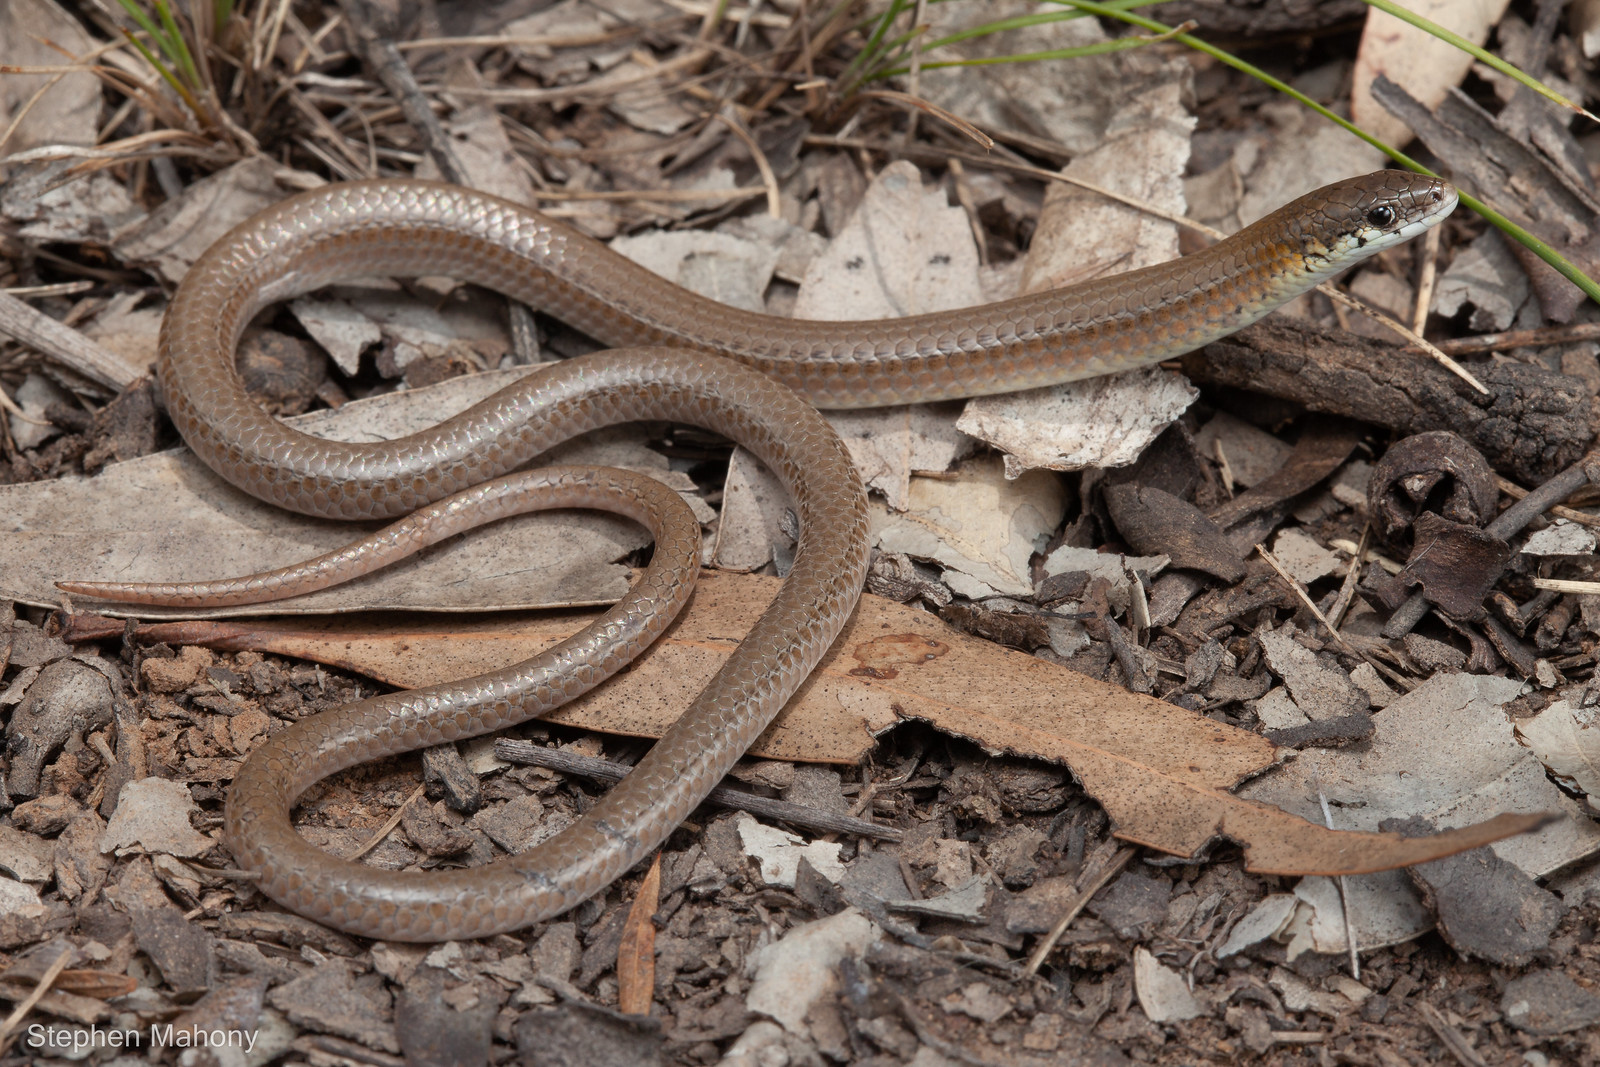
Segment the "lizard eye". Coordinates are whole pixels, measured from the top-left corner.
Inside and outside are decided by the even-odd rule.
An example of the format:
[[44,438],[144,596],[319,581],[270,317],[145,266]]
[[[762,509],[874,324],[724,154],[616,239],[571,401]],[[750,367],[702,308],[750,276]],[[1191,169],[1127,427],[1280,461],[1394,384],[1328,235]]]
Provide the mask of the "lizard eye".
[[1380,205],[1370,210],[1366,216],[1367,221],[1378,228],[1386,228],[1392,225],[1396,218],[1396,211],[1389,205]]

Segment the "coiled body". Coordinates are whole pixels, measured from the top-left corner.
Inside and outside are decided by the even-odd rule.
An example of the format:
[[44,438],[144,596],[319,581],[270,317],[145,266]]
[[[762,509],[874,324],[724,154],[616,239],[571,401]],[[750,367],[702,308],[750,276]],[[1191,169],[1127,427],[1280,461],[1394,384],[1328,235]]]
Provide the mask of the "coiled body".
[[[587,689],[625,661],[607,651],[565,649],[498,675],[362,702],[295,725],[255,752],[236,779],[227,805],[226,838],[241,867],[258,873],[263,891],[293,910],[348,931],[397,940],[461,939],[517,928],[568,908],[607,885],[660,842],[703,799],[804,680],[842,628],[859,594],[868,560],[866,495],[841,443],[813,407],[858,407],[1012,391],[1127,369],[1176,355],[1238,329],[1356,260],[1434,223],[1453,207],[1454,191],[1434,180],[1382,171],[1313,194],[1202,253],[1153,268],[988,306],[896,320],[844,323],[783,320],[728,308],[677,288],[570,229],[518,206],[448,185],[382,180],[329,187],[286,200],[236,229],[208,252],[185,279],[164,323],[159,368],[168,410],[186,441],[218,474],[262,499],[308,514],[359,519],[399,515],[503,474],[572,435],[626,420],[666,420],[704,426],[748,447],[779,476],[796,502],[802,534],[793,568],[776,602],[701,696],[631,774],[578,823],[531,851],[473,870],[404,874],[334,860],[303,842],[288,820],[293,801],[314,781],[357,762],[510,725]],[[379,444],[334,443],[290,430],[256,406],[232,369],[231,353],[244,324],[265,304],[350,276],[449,275],[494,288],[622,348],[548,367],[426,432]],[[610,627],[630,646],[660,629],[626,601]],[[113,587],[79,583],[74,589],[104,594]]]

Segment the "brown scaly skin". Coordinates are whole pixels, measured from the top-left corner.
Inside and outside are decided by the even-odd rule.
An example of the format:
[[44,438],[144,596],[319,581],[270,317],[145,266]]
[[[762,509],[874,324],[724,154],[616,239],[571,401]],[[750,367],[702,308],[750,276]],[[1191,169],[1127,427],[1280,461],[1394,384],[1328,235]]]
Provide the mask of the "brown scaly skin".
[[[73,591],[143,602],[219,603],[278,597],[341,578],[459,528],[478,506],[495,515],[525,504],[522,484],[482,486],[563,440],[593,428],[644,419],[699,424],[747,446],[775,472],[795,499],[803,533],[794,566],[777,599],[703,693],[631,774],[576,824],[533,850],[473,870],[406,874],[335,860],[296,835],[289,817],[294,800],[318,779],[362,761],[505,727],[548,710],[601,682],[658,633],[686,595],[676,578],[650,577],[592,628],[541,658],[465,682],[367,700],[302,721],[255,750],[235,781],[227,803],[226,838],[241,867],[259,874],[261,890],[290,909],[345,931],[394,940],[426,941],[483,936],[547,919],[599,891],[659,844],[697,806],[802,683],[844,626],[862,587],[868,555],[866,496],[842,443],[813,407],[859,407],[1008,392],[1130,369],[1184,353],[1237,330],[1336,273],[1439,222],[1456,204],[1455,191],[1439,180],[1389,170],[1337,183],[1300,199],[1203,252],[1165,264],[982,307],[890,320],[833,323],[781,319],[732,309],[678,288],[569,228],[520,206],[449,185],[388,179],[335,185],[287,199],[238,227],[209,250],[185,278],[164,322],[159,368],[169,413],[187,442],[218,474],[261,499],[308,514],[361,520],[403,514],[466,491],[418,521],[433,533],[400,524],[299,571],[158,589],[74,582]],[[342,444],[294,432],[264,412],[245,394],[230,359],[241,328],[261,306],[346,277],[446,275],[484,285],[538,307],[610,344],[633,346],[549,366],[426,432],[380,444]],[[611,472],[559,472],[555,499],[611,501],[657,529],[659,561],[684,536],[662,532],[647,491]]]

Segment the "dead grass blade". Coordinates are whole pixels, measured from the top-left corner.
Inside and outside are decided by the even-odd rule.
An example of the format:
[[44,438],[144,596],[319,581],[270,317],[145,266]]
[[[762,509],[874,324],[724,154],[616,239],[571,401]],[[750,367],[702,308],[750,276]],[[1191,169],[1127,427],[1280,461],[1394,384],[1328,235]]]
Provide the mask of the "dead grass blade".
[[659,908],[660,872],[661,856],[658,850],[628,913],[619,943],[617,965],[619,1011],[627,1014],[648,1015],[653,997],[655,973],[654,965],[656,932],[652,917]]

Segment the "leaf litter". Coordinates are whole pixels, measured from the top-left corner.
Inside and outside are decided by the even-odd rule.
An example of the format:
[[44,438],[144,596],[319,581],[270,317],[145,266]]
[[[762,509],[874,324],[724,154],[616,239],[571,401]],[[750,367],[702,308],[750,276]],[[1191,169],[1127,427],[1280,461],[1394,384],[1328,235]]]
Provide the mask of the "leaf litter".
[[[1402,559],[1477,529],[1509,548],[1458,566],[1488,596],[1481,611],[1428,574],[1386,602],[1362,469],[1392,443],[1353,423],[1314,426],[1267,372],[1269,397],[1146,371],[1131,401],[1098,382],[1078,387],[1092,399],[1018,417],[998,461],[955,423],[958,404],[839,418],[881,505],[875,585],[907,603],[865,600],[847,643],[763,742],[771,757],[853,765],[844,782],[807,793],[791,773],[745,773],[748,787],[900,825],[900,843],[835,842],[843,877],[796,860],[791,889],[753,879],[735,815],[694,823],[657,858],[660,898],[638,904],[635,875],[571,916],[519,936],[407,955],[375,945],[371,975],[322,958],[360,953],[210,872],[228,858],[202,844],[237,762],[268,729],[372,688],[443,679],[524,655],[576,621],[570,610],[469,620],[460,611],[592,604],[616,595],[643,547],[625,527],[601,534],[587,564],[548,554],[571,527],[505,525],[270,622],[70,620],[68,632],[126,663],[58,646],[53,581],[72,560],[118,573],[172,561],[174,528],[205,529],[207,574],[244,570],[341,542],[348,532],[257,511],[174,453],[137,457],[167,442],[146,388],[86,417],[109,393],[74,376],[75,352],[0,350],[0,382],[31,420],[7,419],[8,482],[108,469],[93,481],[7,485],[6,595],[26,607],[0,640],[8,734],[9,862],[34,882],[0,879],[0,950],[38,977],[64,929],[118,985],[45,993],[37,1010],[83,1026],[118,1008],[166,1018],[219,971],[237,975],[182,1016],[257,1027],[270,1048],[368,1059],[438,1040],[454,1063],[515,1050],[559,1062],[705,1062],[777,1053],[1020,1062],[1247,1055],[1278,1063],[1308,1043],[1354,1063],[1472,1057],[1514,1035],[1577,1059],[1591,968],[1593,870],[1584,745],[1596,630],[1590,577],[1593,543],[1539,521],[1490,532],[1494,509],[1466,524],[1425,487],[1383,551]],[[924,112],[914,136],[894,103],[870,103],[845,127],[801,111],[726,106],[699,72],[731,56],[703,46],[693,5],[649,3],[446,11],[417,35],[515,38],[441,65],[410,49],[468,182],[548,209],[730,302],[838,318],[866,263],[887,282],[863,317],[1003,298],[1033,276],[1112,271],[1192,245],[1167,222],[1015,175],[1020,160],[1115,184],[1142,168],[1134,195],[1230,228],[1325,180],[1372,167],[1365,149],[1176,50],[1140,49],[1065,66],[1059,80],[1022,65],[910,74],[909,87],[1003,139],[985,158]],[[64,262],[113,287],[151,276],[170,283],[229,222],[294,189],[381,169],[435,175],[428,147],[351,57],[345,29],[300,4],[280,23],[285,115],[270,167],[230,128],[211,147],[61,178],[106,118],[91,74],[67,74],[9,128],[6,152],[45,147],[47,156],[10,163],[0,207],[14,226],[0,278],[142,369],[161,296],[51,288]],[[284,414],[325,403],[324,432],[391,435],[480,388],[459,375],[583,352],[589,343],[554,323],[431,278],[403,287],[347,287],[300,301],[246,344],[240,370]],[[575,818],[586,794],[549,770],[494,760],[482,744],[467,753],[487,795],[478,815],[418,797],[409,760],[363,769],[318,787],[301,810],[307,836],[385,866],[474,864]],[[521,731],[531,743],[601,748],[589,731],[651,736],[771,593],[766,574],[714,575],[664,646],[605,690],[622,696]],[[714,529],[719,567],[782,574],[794,532],[782,498],[714,440],[655,431],[599,441],[590,452],[672,477]],[[1583,452],[1572,424],[1535,418],[1600,383],[1592,338],[1521,350],[1492,422],[1466,444],[1534,491]],[[1475,329],[1559,323],[1571,313],[1470,226],[1447,235],[1437,311]],[[822,16],[790,38],[787,8],[736,13],[719,48],[765,47],[806,77],[848,34]],[[1572,175],[1570,134],[1487,74],[1501,105],[1495,152],[1530,143],[1555,162],[1519,171],[1521,188],[1541,190]],[[1506,15],[1497,44],[1584,95],[1570,40]],[[179,785],[187,795],[128,857],[99,853],[107,822],[135,814],[139,782]],[[1422,287],[1410,248],[1359,271],[1350,288],[1405,320]],[[1414,836],[1506,811],[1561,811],[1561,821],[1446,860],[1439,850],[1488,840]],[[986,55],[1104,40],[1107,27],[1077,19],[963,43]],[[743,981],[761,944],[797,947],[830,942],[804,995],[780,965],[760,996]],[[1093,900],[1056,935],[1049,992],[1017,976],[1017,961],[1081,887]],[[1338,104],[1352,65],[1277,57],[1312,97]],[[1309,297],[1289,312],[1322,339],[1379,334]],[[1155,851],[1096,893],[1115,835],[1190,860],[1164,869]],[[1368,428],[1409,418],[1357,383],[1339,398]],[[1145,544],[1154,500],[1184,513],[1189,546]],[[398,382],[413,413],[379,426],[359,398]],[[1285,880],[1249,870],[1347,871],[1432,858],[1411,872]],[[381,607],[453,613],[323,621],[316,613]],[[1335,972],[1350,919],[1362,954],[1360,979]],[[26,104],[41,75],[5,76],[6,106]],[[1445,103],[1438,122],[1487,136],[1488,124]],[[972,16],[973,5],[934,5],[939,34]],[[1087,242],[1058,269],[1045,253],[1065,236]],[[1551,500],[1591,507],[1580,476]],[[1428,788],[1385,793],[1392,766]],[[1522,976],[1491,984],[1471,958]],[[54,5],[28,0],[23,18],[55,19]],[[1493,920],[1509,909],[1526,919],[1510,937]],[[57,18],[53,40],[88,25]],[[1252,551],[1268,543],[1282,578]]]

